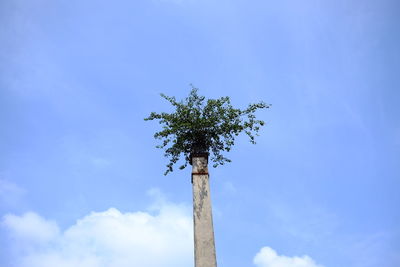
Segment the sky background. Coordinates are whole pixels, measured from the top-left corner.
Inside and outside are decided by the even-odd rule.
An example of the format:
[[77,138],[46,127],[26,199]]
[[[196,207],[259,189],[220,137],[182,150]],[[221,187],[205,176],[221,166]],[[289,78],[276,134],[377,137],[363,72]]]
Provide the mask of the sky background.
[[209,98],[230,96],[233,104],[240,108],[262,100],[273,105],[270,109],[258,112],[257,116],[266,122],[254,147],[243,135],[229,155],[233,163],[210,170],[217,257],[219,267],[396,267],[400,266],[400,105],[399,77],[400,63],[400,1],[308,0],[303,1],[185,0],[85,0],[1,0],[0,8],[0,267],[123,267],[127,266],[166,267],[193,266],[190,168],[163,176],[167,162],[152,136],[159,127],[157,123],[142,120],[152,111],[173,111],[168,103],[160,97],[160,93],[182,98],[188,95],[191,83],[200,89],[199,93]]

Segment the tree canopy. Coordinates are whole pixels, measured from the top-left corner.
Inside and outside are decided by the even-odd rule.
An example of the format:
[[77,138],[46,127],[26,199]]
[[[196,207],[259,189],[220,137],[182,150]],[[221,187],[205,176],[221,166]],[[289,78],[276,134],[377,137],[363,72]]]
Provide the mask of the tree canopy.
[[246,109],[237,109],[232,107],[230,100],[228,96],[217,99],[207,99],[203,96],[198,96],[198,89],[192,86],[189,96],[178,102],[175,97],[166,96],[164,93],[160,95],[172,104],[176,111],[172,113],[161,112],[161,113],[152,112],[145,120],[158,120],[162,126],[162,130],[154,134],[155,138],[161,140],[161,144],[155,147],[165,150],[165,156],[170,159],[165,175],[173,171],[173,167],[178,161],[183,154],[185,162],[179,168],[184,169],[190,161],[190,155],[194,153],[209,153],[214,167],[231,161],[222,154],[223,151],[229,152],[234,144],[236,136],[243,132],[249,137],[251,143],[255,144],[255,135],[258,136],[258,132],[261,126],[265,124],[263,120],[257,120],[254,114],[256,110],[270,107],[271,106],[263,102],[248,105]]

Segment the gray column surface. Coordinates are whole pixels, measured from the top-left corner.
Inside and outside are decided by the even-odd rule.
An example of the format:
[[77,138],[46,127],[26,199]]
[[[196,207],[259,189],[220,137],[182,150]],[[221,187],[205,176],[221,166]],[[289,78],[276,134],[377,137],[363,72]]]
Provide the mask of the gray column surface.
[[194,229],[194,239],[195,261],[195,267],[217,267],[216,258],[214,235],[210,194],[207,156],[198,156],[194,155],[192,158],[192,172],[193,194],[193,207]]

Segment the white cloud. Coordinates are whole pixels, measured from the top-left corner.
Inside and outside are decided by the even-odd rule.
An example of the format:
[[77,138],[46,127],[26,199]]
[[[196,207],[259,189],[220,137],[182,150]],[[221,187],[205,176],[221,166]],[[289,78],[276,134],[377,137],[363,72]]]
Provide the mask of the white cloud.
[[[60,232],[56,223],[45,219],[34,213],[30,212],[21,216],[9,215],[3,216],[3,223],[12,238],[13,246],[19,246],[16,250],[17,267],[122,267],[135,266],[158,267],[180,267],[193,265],[193,244],[192,223],[189,209],[184,206],[163,202],[153,215],[149,212],[131,212],[123,213],[114,208],[101,212],[93,212],[82,218],[64,231]],[[25,247],[30,249],[20,249]]]
[[261,267],[324,267],[315,263],[313,259],[306,255],[301,257],[290,257],[282,255],[278,255],[276,251],[269,247],[263,247],[257,254],[254,259],[253,262],[256,266]]
[[[169,203],[158,189],[152,189],[147,193],[155,199],[148,211],[122,212],[115,208],[100,212],[93,212],[79,219],[72,225],[62,231],[55,221],[49,220],[33,212],[28,212],[20,216],[9,214],[3,217],[1,225],[8,233],[11,238],[9,243],[12,248],[14,267],[130,267],[134,266],[159,267],[180,267],[193,266],[193,229],[190,208],[184,205]],[[274,250],[268,247],[263,247],[255,257],[253,262],[258,267],[324,267],[316,264],[309,256],[297,257],[290,257],[278,255]]]

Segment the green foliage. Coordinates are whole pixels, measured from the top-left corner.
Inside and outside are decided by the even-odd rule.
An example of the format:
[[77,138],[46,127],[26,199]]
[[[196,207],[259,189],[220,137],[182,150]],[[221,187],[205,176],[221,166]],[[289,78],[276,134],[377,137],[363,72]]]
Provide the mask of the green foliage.
[[198,89],[193,87],[189,95],[185,100],[177,101],[175,97],[171,97],[161,94],[161,96],[172,104],[175,108],[175,113],[157,113],[153,112],[144,120],[158,120],[162,126],[162,130],[155,133],[154,137],[163,141],[157,148],[165,149],[165,156],[170,159],[165,175],[173,171],[173,166],[179,159],[182,153],[185,159],[185,164],[179,167],[183,170],[189,162],[191,153],[208,153],[212,152],[211,157],[214,167],[231,161],[220,153],[224,151],[229,152],[234,144],[235,138],[243,131],[248,135],[251,143],[255,144],[255,140],[254,135],[258,136],[259,128],[264,125],[264,121],[256,119],[254,114],[257,109],[269,108],[271,106],[262,102],[250,105],[244,110],[232,108],[229,97],[222,97],[218,99],[211,99],[205,100],[206,97],[197,95]]

